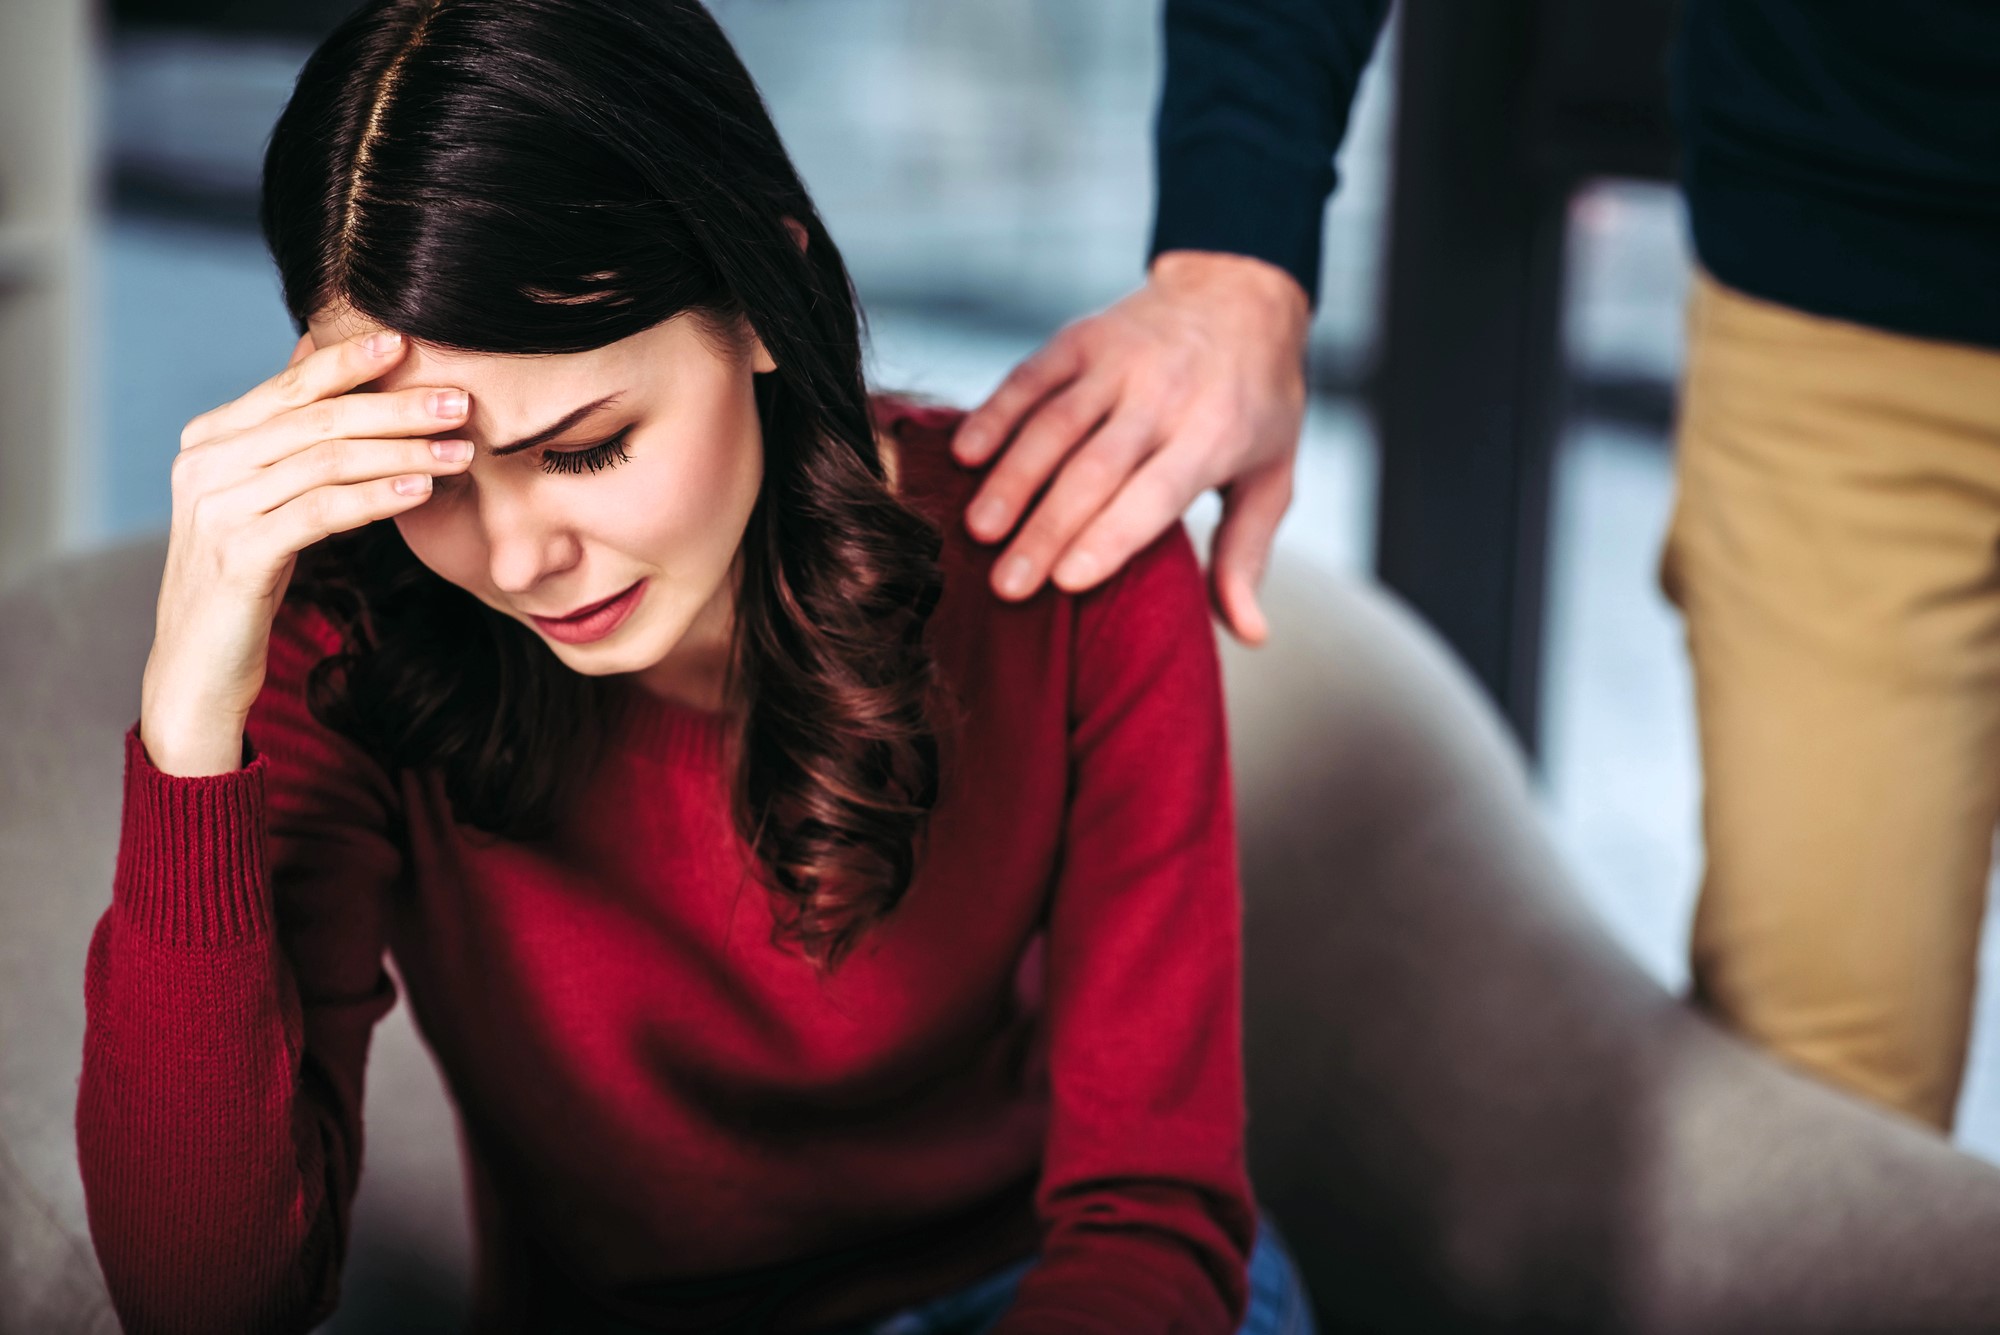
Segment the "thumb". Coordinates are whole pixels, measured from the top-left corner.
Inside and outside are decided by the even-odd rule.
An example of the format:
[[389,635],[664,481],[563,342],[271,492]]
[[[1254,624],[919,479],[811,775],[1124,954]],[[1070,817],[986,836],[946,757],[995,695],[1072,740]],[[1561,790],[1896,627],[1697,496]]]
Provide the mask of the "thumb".
[[1222,516],[1211,545],[1210,594],[1219,615],[1238,640],[1253,647],[1263,644],[1269,628],[1255,597],[1264,574],[1275,533],[1292,497],[1289,457],[1243,477],[1224,491]]

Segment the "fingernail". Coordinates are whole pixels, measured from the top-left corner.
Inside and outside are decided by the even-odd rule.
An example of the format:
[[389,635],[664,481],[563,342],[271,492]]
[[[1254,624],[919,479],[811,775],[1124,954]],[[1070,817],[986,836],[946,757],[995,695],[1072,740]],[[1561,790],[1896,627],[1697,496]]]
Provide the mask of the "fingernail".
[[991,538],[997,536],[1004,522],[1005,504],[997,498],[989,497],[976,502],[968,512],[967,522],[973,533],[981,538]]
[[369,335],[364,341],[364,347],[372,356],[385,356],[396,350],[401,344],[401,335],[393,332],[380,332]]
[[1065,557],[1056,570],[1055,577],[1057,583],[1066,586],[1087,586],[1096,578],[1100,565],[1094,555],[1078,552]]
[[416,495],[428,491],[431,485],[430,477],[422,475],[398,477],[393,484],[394,490],[405,495]]
[[1023,597],[1029,590],[1031,575],[1030,561],[1025,556],[1015,556],[1007,559],[1000,568],[997,587],[1004,597]]
[[461,440],[431,441],[431,451],[435,457],[443,461],[458,462],[472,458],[473,448],[470,442]]
[[467,396],[462,390],[439,390],[430,395],[430,408],[434,415],[443,418],[455,418],[465,413],[467,404]]
[[974,446],[979,443],[979,437],[970,433],[961,432],[953,438],[952,449],[956,457],[962,461],[969,461],[977,457],[979,452]]

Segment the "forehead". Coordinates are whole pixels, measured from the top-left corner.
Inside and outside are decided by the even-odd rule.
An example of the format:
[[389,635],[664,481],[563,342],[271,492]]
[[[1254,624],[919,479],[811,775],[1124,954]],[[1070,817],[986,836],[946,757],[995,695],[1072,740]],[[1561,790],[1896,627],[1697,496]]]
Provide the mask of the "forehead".
[[[415,386],[444,386],[466,389],[491,412],[545,405],[552,398],[572,400],[565,408],[620,388],[633,388],[633,375],[642,369],[655,375],[676,360],[702,353],[701,340],[690,336],[686,319],[680,317],[600,348],[564,354],[507,354],[456,351],[413,342],[404,357],[387,373],[369,384],[379,392]],[[383,326],[346,308],[313,316],[307,325],[318,349],[351,337],[381,330]]]
[[[413,386],[445,386],[466,389],[480,400],[508,399],[525,390],[533,399],[596,382],[591,367],[597,352],[549,357],[516,356],[446,350],[413,341],[407,352],[388,373],[369,383],[369,388],[385,392]],[[382,325],[347,311],[337,315],[317,315],[308,323],[316,348],[324,348],[351,337],[381,330]]]

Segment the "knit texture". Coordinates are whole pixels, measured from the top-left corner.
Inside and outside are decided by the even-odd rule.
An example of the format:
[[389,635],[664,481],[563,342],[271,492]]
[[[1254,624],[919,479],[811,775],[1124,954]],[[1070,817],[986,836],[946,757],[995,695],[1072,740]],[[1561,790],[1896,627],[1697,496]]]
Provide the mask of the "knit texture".
[[876,411],[898,443],[899,486],[945,534],[945,587],[932,640],[960,713],[924,860],[899,910],[830,976],[772,944],[773,909],[729,820],[724,717],[652,696],[627,678],[629,720],[553,838],[526,846],[458,826],[435,774],[389,774],[306,711],[304,676],[338,641],[323,615],[289,601],[275,623],[266,684],[248,724],[249,764],[210,778],[162,775],[131,728],[125,736],[125,812],[110,904],[90,943],[77,1134],[92,1234],[117,1311],[131,1332],[303,1331],[334,1310],[362,1152],[362,1083],[372,1028],[403,994],[440,1064],[466,1131],[478,1252],[475,1329],[535,1331],[603,1315],[664,1330],[821,1329],[938,1295],[1039,1250],[1002,1332],[1231,1332],[1242,1317],[1255,1218],[1243,1160],[1239,888],[1219,671],[1197,559],[1177,525],[1094,592],[1001,603],[986,587],[995,552],[967,538],[960,516],[979,479],[950,461],[956,412],[881,400]]

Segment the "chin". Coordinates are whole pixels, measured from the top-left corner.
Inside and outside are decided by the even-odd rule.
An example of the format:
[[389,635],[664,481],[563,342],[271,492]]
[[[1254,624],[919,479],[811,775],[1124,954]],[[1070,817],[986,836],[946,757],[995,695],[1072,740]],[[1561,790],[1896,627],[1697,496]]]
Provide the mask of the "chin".
[[614,647],[608,644],[564,645],[544,638],[544,642],[562,661],[580,674],[594,676],[612,676],[638,671],[650,666],[664,655],[639,651],[629,644],[621,643]]
[[563,662],[581,674],[595,676],[612,676],[642,672],[655,666],[666,658],[682,640],[692,619],[691,615],[679,619],[665,635],[657,628],[639,624],[636,617],[605,640],[583,645],[563,644],[538,635]]

